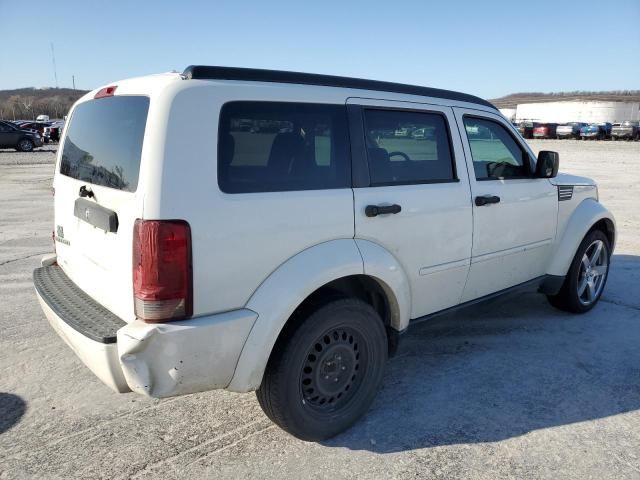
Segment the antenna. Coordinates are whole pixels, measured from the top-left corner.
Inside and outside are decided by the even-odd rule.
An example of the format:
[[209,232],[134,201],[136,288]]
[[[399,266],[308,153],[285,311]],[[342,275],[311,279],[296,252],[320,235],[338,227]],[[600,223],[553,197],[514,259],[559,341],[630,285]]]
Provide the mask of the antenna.
[[54,50],[54,46],[53,42],[50,42],[51,51],[52,55],[52,60],[54,73],[55,83],[56,88],[58,88],[57,70],[56,65],[55,54]]
[[72,75],[72,79],[73,89],[74,90],[76,89],[75,82],[75,75]]

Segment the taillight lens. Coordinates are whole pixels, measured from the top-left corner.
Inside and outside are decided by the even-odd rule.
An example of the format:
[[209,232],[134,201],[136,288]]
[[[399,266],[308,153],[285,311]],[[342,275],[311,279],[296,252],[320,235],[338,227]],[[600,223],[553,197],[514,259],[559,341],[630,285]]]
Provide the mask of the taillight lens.
[[113,96],[117,87],[118,86],[108,86],[98,91],[94,97],[96,99]]
[[190,224],[181,220],[160,221],[156,220],[139,220],[135,221],[133,241],[133,280],[135,313],[137,317],[149,322],[161,322],[189,318],[193,313],[192,289],[191,242]]

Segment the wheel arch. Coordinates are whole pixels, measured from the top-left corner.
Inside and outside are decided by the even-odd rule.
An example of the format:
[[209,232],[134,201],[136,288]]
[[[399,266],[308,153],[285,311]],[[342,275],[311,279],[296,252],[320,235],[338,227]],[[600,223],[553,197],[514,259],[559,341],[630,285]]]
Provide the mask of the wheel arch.
[[614,249],[616,237],[616,229],[614,217],[604,206],[594,199],[590,198],[584,200],[578,205],[569,218],[564,229],[555,243],[555,250],[547,270],[547,274],[557,276],[566,276],[576,251],[584,237],[592,230],[599,229],[603,231],[609,240],[611,251]]
[[398,335],[407,325],[410,305],[401,289],[409,286],[397,283],[399,265],[386,265],[391,275],[376,275],[375,270],[384,271],[383,266],[364,265],[360,245],[352,239],[330,241],[310,248],[294,256],[273,272],[256,290],[245,307],[258,313],[258,317],[243,347],[232,380],[226,389],[237,392],[248,392],[259,387],[269,359],[279,339],[286,338],[290,329],[295,328],[297,319],[301,319],[333,298],[348,296],[359,298],[372,306],[381,316],[389,337],[389,349],[392,354],[397,344]]
[[16,148],[18,147],[23,140],[28,140],[35,148],[35,144],[36,145],[34,141],[30,136],[26,134],[22,134],[18,139],[16,143]]

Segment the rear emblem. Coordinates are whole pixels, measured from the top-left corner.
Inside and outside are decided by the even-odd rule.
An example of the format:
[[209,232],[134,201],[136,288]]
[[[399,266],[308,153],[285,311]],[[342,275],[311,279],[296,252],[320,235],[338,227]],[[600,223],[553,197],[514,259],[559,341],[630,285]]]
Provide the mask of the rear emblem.
[[87,221],[90,220],[90,210],[87,208],[84,213],[85,213],[85,218]]
[[56,229],[56,234],[53,239],[57,242],[61,243],[68,246],[70,245],[70,242],[64,238],[64,233],[63,226],[57,224]]

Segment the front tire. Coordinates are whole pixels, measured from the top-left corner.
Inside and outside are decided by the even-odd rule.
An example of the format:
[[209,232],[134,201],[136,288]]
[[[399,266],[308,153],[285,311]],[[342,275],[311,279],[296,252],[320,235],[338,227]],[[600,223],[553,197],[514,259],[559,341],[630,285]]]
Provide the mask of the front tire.
[[387,338],[385,328],[377,312],[369,305],[357,299],[348,298],[333,301],[314,311],[294,329],[284,333],[284,338],[278,340],[268,364],[260,388],[256,391],[257,398],[266,415],[281,428],[299,439],[310,441],[325,440],[347,429],[367,411],[375,396],[382,379],[387,356]]
[[596,305],[604,289],[608,276],[611,252],[609,241],[605,234],[600,230],[593,230],[582,241],[575,255],[562,287],[557,295],[547,296],[550,303],[556,308],[573,313],[586,313]]

